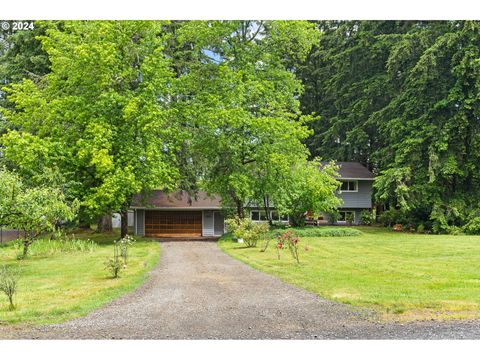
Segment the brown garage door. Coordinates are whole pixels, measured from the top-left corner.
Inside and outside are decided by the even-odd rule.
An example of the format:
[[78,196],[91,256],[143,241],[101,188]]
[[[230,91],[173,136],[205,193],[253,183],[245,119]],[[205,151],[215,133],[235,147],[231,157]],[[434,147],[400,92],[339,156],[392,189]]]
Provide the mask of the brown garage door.
[[168,237],[195,236],[202,236],[202,211],[159,211],[147,210],[145,214],[145,235],[148,236]]

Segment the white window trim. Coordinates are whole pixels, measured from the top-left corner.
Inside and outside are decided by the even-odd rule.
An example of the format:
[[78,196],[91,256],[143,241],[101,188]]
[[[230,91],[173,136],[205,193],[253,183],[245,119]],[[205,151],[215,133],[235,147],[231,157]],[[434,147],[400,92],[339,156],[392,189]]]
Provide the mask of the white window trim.
[[[340,210],[339,213],[343,212],[346,213],[353,213],[353,222],[355,225],[356,221],[356,211],[352,210]],[[344,220],[338,220],[337,223],[345,223],[347,222],[346,219]]]
[[355,190],[342,190],[340,185],[340,193],[347,192],[358,192],[358,188],[359,184],[358,185],[358,180],[344,180],[346,181],[342,181],[342,183],[345,182],[351,182],[355,183]]
[[[259,216],[259,220],[253,220],[252,215],[253,212],[259,212],[257,213],[264,212],[266,211],[262,210],[251,210],[250,213],[250,220],[253,222],[266,222],[269,220],[260,220],[260,213]],[[287,214],[287,218],[286,220],[282,220],[279,214],[279,220],[272,220],[275,222],[289,223],[289,217]],[[271,209],[270,214],[270,218],[272,218],[272,213],[277,211]]]

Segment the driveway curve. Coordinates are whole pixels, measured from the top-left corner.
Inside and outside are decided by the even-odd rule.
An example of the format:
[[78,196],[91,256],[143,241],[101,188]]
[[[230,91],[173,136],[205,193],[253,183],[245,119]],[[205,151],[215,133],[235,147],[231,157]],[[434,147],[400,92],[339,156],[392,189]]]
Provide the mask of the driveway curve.
[[163,242],[161,261],[152,272],[149,280],[135,291],[86,316],[61,324],[26,328],[0,327],[0,338],[57,339],[281,339],[480,339],[480,321],[450,322],[420,322],[404,324],[376,322],[368,319],[369,314],[351,307],[323,299],[314,294],[287,284],[272,276],[257,271],[225,254],[212,242]]

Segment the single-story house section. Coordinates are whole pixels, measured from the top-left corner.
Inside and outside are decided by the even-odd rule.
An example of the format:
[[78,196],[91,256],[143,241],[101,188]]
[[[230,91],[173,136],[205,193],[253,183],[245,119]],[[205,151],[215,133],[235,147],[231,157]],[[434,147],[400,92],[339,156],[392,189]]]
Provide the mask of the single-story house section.
[[141,194],[134,197],[131,208],[134,210],[134,233],[141,236],[178,238],[215,237],[220,236],[225,232],[224,221],[224,217],[221,211],[220,197],[210,196],[203,192],[199,192],[196,197],[190,197],[186,191],[180,191],[169,193],[159,190],[154,190],[149,197],[144,199]]
[[[222,235],[225,230],[220,196],[210,196],[203,192],[198,192],[197,197],[190,197],[186,191],[178,191],[170,193],[155,189],[147,199],[140,195],[135,196],[131,208],[134,213],[133,220],[134,233],[141,236],[178,238],[209,237],[217,237]],[[339,209],[339,218],[336,224],[346,224],[350,213],[354,224],[361,224],[361,210],[372,210],[372,188],[374,176],[366,167],[356,162],[336,162],[339,166],[339,180],[341,185],[337,192],[337,196],[343,200],[343,204]],[[250,206],[247,210],[252,221],[266,221],[265,211],[260,207]],[[307,224],[316,225],[328,223],[328,216],[325,214],[315,218],[307,217]],[[288,216],[282,216],[272,207],[270,217],[275,221],[288,223]]]

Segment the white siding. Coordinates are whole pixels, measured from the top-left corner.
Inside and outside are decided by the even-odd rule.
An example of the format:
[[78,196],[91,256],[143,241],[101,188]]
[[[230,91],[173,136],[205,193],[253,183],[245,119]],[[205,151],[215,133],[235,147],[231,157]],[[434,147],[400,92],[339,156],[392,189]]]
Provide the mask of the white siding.
[[145,211],[142,209],[137,209],[135,212],[136,219],[135,220],[135,235],[144,236],[145,234]]
[[213,215],[213,211],[203,211],[203,217],[202,232],[202,236],[214,236],[214,223],[213,219],[214,219]]

